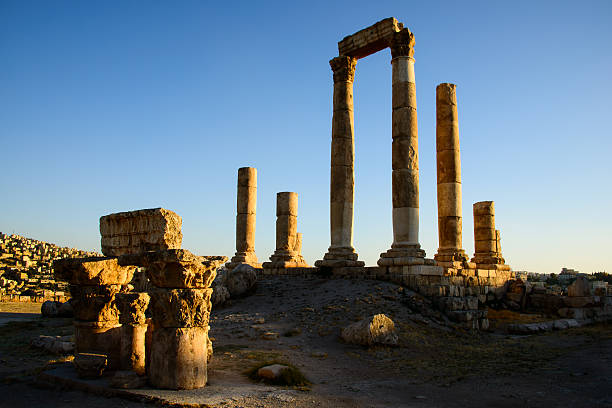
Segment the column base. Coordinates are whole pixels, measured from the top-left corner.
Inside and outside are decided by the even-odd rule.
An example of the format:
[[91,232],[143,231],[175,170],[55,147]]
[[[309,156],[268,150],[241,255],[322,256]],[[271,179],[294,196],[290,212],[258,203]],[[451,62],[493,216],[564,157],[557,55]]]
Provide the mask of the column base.
[[507,271],[512,270],[510,266],[505,264],[504,258],[498,255],[479,254],[475,254],[471,261],[471,262],[476,264],[478,269],[487,269],[503,271]]
[[463,269],[476,269],[476,264],[472,262],[469,262],[469,258],[463,249],[453,248],[439,248],[437,254],[434,255],[434,259],[438,265],[446,268]]
[[394,243],[388,251],[380,254],[380,258],[377,263],[380,266],[399,266],[422,265],[435,265],[434,260],[425,258],[425,251],[420,248],[420,244],[403,244],[399,245]]
[[276,269],[298,267],[309,267],[302,255],[292,251],[281,250],[277,250],[274,254],[270,256],[270,262],[265,262],[261,265],[263,269]]
[[235,256],[231,258],[230,262],[226,263],[225,266],[227,270],[231,270],[241,264],[247,264],[255,268],[261,268],[262,264],[258,262],[257,256],[256,256],[255,252],[236,252]]
[[358,260],[358,256],[353,247],[329,247],[328,252],[324,256],[322,260],[318,260],[314,263],[316,267],[329,267],[333,268],[340,267],[361,267],[365,266],[365,262]]

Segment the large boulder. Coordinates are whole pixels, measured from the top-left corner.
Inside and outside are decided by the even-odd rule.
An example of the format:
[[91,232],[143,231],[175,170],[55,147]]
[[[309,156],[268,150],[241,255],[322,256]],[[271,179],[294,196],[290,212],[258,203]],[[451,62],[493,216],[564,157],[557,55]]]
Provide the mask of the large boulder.
[[257,280],[257,275],[255,269],[251,266],[247,264],[241,264],[228,273],[226,279],[226,286],[232,298],[236,298],[244,296],[251,292],[254,288]]
[[398,345],[398,336],[396,332],[394,322],[384,314],[378,314],[359,321],[348,326],[342,330],[341,336],[344,341],[348,343],[369,346],[376,344],[389,345]]
[[222,305],[230,299],[230,293],[227,287],[221,284],[213,284],[213,292],[211,298],[211,302],[213,306],[218,306]]
[[44,302],[41,307],[41,313],[43,317],[57,317],[58,315],[58,310],[60,306],[61,303],[59,302],[49,300]]

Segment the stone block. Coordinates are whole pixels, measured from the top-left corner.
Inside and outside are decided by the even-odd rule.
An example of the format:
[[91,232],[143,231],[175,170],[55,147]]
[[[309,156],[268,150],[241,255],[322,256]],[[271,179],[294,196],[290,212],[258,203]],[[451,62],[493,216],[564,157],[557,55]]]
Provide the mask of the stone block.
[[411,139],[410,144],[414,146],[415,152],[414,152],[418,157],[418,140],[417,136],[418,134],[417,113],[416,109],[409,107],[401,107],[393,110],[392,115],[392,140],[403,138]]
[[438,183],[461,183],[461,167],[460,160],[456,159],[459,157],[460,151],[450,150],[437,151],[437,179]]
[[147,276],[152,283],[158,287],[169,288],[209,288],[216,276],[216,269],[228,260],[226,256],[197,256],[186,250],[182,249],[170,249],[161,251],[149,252],[134,256],[130,255],[123,256],[119,258],[119,262],[123,264],[135,264],[145,267]]
[[118,258],[104,257],[91,257],[87,258],[65,258],[54,261],[53,267],[56,279],[63,280],[75,285],[86,285],[90,286],[105,285],[126,285],[132,280],[136,267],[129,265],[122,266],[118,262]]
[[573,297],[580,297],[591,296],[591,284],[589,280],[583,276],[579,276],[572,284],[568,286],[568,296]]
[[168,249],[176,249],[181,247],[182,239],[182,234],[181,230],[182,220],[180,216],[172,211],[161,208],[116,213],[104,216],[100,218],[101,245],[103,254],[109,256],[115,256]]
[[156,327],[152,334],[151,351],[149,373],[149,380],[152,385],[158,388],[179,390],[184,389],[194,389],[204,387],[207,381],[207,327],[175,328],[161,328]]
[[121,289],[121,285],[95,286],[85,286],[71,285],[70,290],[72,297],[72,304],[74,316],[77,320],[88,321],[113,322],[118,322],[119,312],[116,306],[115,296]]
[[562,298],[564,305],[570,308],[582,308],[588,306],[592,306],[596,304],[594,296],[568,296]]
[[144,324],[146,320],[145,312],[149,304],[150,298],[149,293],[137,292],[133,292],[131,293],[118,293],[116,296],[116,303],[120,313],[119,316],[119,322],[123,324]]
[[121,340],[121,325],[117,322],[86,322],[74,320],[75,334],[75,348],[77,353],[94,353],[107,355],[108,361],[108,370],[118,370],[121,366],[120,350]]
[[151,308],[156,327],[167,328],[196,327],[207,327],[211,309],[211,296],[214,289],[155,289],[150,292],[151,300]]
[[403,28],[403,24],[398,22],[396,19],[391,17],[380,21],[371,26],[359,31],[356,33],[346,37],[338,43],[339,55],[347,55],[356,58],[362,58],[379,51],[389,46],[395,32],[400,32]]
[[404,81],[399,82],[392,83],[392,109],[395,109],[408,107],[416,111],[417,107],[416,94],[416,88],[414,82]]
[[87,353],[78,353],[73,360],[73,364],[79,377],[85,379],[95,379],[101,377],[107,365],[107,356],[103,354]]

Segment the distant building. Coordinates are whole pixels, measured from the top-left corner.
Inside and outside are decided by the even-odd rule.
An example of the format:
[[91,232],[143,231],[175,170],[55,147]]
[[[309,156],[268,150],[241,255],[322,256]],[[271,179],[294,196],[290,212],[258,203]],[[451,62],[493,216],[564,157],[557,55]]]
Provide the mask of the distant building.
[[566,268],[562,268],[561,272],[558,277],[559,281],[569,281],[577,278],[579,272],[573,269]]

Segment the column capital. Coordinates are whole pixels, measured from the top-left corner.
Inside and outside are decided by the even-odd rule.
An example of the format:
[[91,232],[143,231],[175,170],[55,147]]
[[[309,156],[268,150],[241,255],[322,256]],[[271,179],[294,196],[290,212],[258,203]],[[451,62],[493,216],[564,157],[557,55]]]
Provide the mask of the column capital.
[[349,56],[341,56],[333,58],[329,63],[333,72],[333,77],[334,83],[346,81],[350,82],[354,82],[354,76],[356,67],[357,59]]
[[393,58],[403,56],[414,57],[414,47],[415,41],[413,33],[407,28],[404,28],[394,34],[390,44],[391,53]]

